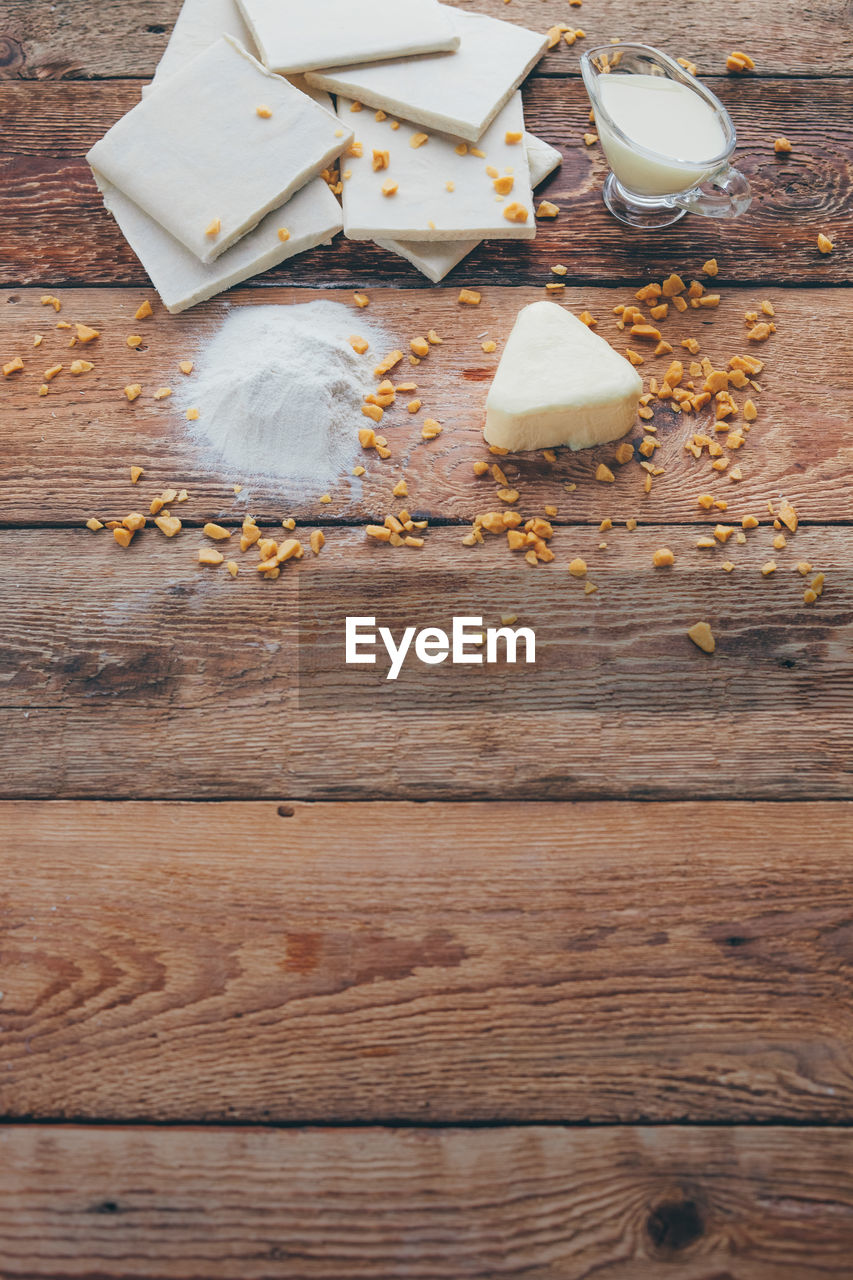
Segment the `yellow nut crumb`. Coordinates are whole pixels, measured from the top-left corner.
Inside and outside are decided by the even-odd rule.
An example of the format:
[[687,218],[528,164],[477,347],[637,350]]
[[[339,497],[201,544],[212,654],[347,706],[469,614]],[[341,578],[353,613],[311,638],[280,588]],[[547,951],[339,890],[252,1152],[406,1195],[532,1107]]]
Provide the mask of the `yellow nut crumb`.
[[205,230],[205,235],[212,238],[218,235],[221,230],[221,220],[218,218],[214,218],[208,225]]
[[272,118],[272,110],[267,106],[263,105],[259,105],[256,109],[257,116],[263,119],[267,119]]
[[600,482],[605,483],[611,483],[615,481],[615,474],[604,463],[600,463],[595,473],[595,479]]
[[715,640],[709,624],[703,621],[696,624],[686,632],[691,641],[705,653],[712,654],[715,652]]
[[582,578],[586,575],[588,568],[587,564],[582,558],[578,557],[569,562],[568,571],[573,577]]
[[147,298],[140,305],[134,315],[134,319],[141,320],[149,317],[154,313],[150,302]]
[[378,423],[383,417],[384,411],[380,406],[373,404],[366,404],[361,406],[363,415]]
[[498,195],[507,195],[513,190],[514,184],[514,178],[508,175],[495,178],[493,185],[494,189]]
[[366,308],[369,304],[369,296],[363,293],[357,292],[353,294],[353,299],[357,307],[362,308]]
[[481,295],[479,292],[465,288],[462,288],[458,296],[458,302],[464,305],[477,306],[481,303]]
[[486,340],[481,344],[483,352],[489,354],[493,353],[497,348],[497,343],[493,340]]
[[203,547],[198,550],[197,555],[197,559],[200,564],[213,567],[221,565],[224,561],[224,555],[213,547]]
[[412,135],[409,144],[412,149],[417,149],[425,145],[429,140],[429,135],[422,132],[417,132]]
[[21,357],[16,357],[2,367],[3,376],[7,378],[24,369],[24,363]]
[[741,73],[754,70],[756,65],[753,59],[747,54],[741,51],[734,51],[728,55],[726,62],[726,69],[735,73]]
[[428,440],[436,438],[441,433],[443,429],[436,419],[428,418],[424,420],[421,434],[423,439]]
[[319,555],[320,550],[325,544],[325,536],[322,530],[313,530],[309,536],[309,544],[312,551],[315,556]]
[[524,134],[520,131],[507,131],[505,135],[505,141],[506,145],[518,145],[522,140]]
[[124,389],[124,393],[128,401],[131,402],[135,401],[142,393],[142,388],[140,384],[135,383],[127,385]]
[[361,465],[357,465],[352,471],[352,475],[357,478],[362,476],[366,473],[366,469]]
[[716,276],[719,270],[717,260],[714,258],[708,260],[703,264],[702,271],[705,274],[711,276]]
[[186,419],[189,421],[197,421],[200,417],[200,411],[196,408],[189,408],[186,413]]
[[[557,217],[560,211],[559,207],[551,201],[543,200],[536,211],[536,217],[542,219],[553,219]],[[526,221],[526,210],[525,217],[521,221]],[[509,206],[510,209],[515,206]],[[507,212],[505,209],[505,217]]]
[[100,521],[93,517],[86,521],[85,527],[94,533],[105,527]]
[[282,242],[287,242],[290,238],[290,231],[284,227],[280,227],[277,232],[278,239]]
[[139,466],[135,465],[130,467],[130,473],[131,483],[135,485],[144,473],[144,469]]
[[167,538],[172,538],[182,529],[182,523],[179,518],[172,516],[168,513],[154,517],[154,523]]
[[367,340],[357,335],[350,335],[349,342],[354,351],[358,354],[363,354],[367,352],[369,348],[369,344]]
[[[526,207],[515,200],[503,208],[503,217],[508,221],[516,223],[523,223],[527,222],[528,216],[528,211]],[[557,216],[555,215],[547,214],[546,216]]]
[[372,154],[372,167],[374,172],[388,169],[390,162],[390,154],[388,150],[373,149]]
[[775,572],[777,568],[776,563],[772,560],[767,562],[762,566],[761,571],[762,576],[769,576]]
[[41,305],[50,305],[53,307],[54,311],[58,313],[61,309],[61,303],[59,299],[52,295],[42,295],[40,299]]
[[593,132],[585,132],[583,135],[583,140],[586,146],[589,147],[593,146],[599,139],[597,134]]
[[675,556],[671,549],[667,547],[661,547],[654,552],[652,559],[654,567],[668,567],[673,565],[675,561]]
[[113,535],[115,540],[118,545],[124,548],[128,548],[134,536],[134,531],[121,526],[113,527]]
[[179,361],[179,369],[184,375],[188,375],[192,373],[194,366],[192,361],[187,360]]
[[780,136],[774,140],[774,150],[777,154],[788,153],[792,152],[792,144],[786,137]]
[[422,358],[428,355],[430,350],[430,345],[426,338],[419,337],[410,341],[410,349],[415,355]]
[[820,253],[825,255],[829,254],[833,251],[834,245],[832,241],[823,233],[819,233],[817,240],[817,246]]
[[95,340],[100,336],[100,331],[84,324],[76,323],[75,329],[77,340],[82,344],[86,344]]
[[320,497],[319,502],[324,505],[329,505],[332,501],[331,495],[327,493]]
[[232,536],[231,532],[218,524],[209,522],[204,525],[202,531],[203,534],[215,541],[227,540]]
[[407,404],[407,410],[409,414],[416,414],[420,409],[422,405],[422,400],[415,398]]

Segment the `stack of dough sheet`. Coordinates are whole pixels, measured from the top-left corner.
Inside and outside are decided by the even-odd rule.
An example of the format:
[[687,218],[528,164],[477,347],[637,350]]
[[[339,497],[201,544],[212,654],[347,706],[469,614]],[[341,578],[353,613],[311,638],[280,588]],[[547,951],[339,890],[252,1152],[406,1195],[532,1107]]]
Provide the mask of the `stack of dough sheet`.
[[536,235],[530,175],[523,141],[524,125],[521,94],[515,93],[474,148],[458,138],[424,132],[404,121],[394,131],[384,113],[363,112],[352,115],[352,103],[342,97],[337,101],[340,120],[358,120],[357,155],[343,157],[344,172],[351,175],[343,184],[344,232],[351,239],[390,239],[432,241],[453,241],[484,238],[531,239]]
[[379,62],[363,66],[307,72],[306,79],[315,86],[422,126],[476,143],[545,51],[546,36],[488,16],[452,9],[452,16],[460,36],[460,45],[454,53]]
[[460,40],[451,11],[436,0],[237,0],[263,62],[272,70],[285,74],[339,65],[349,65],[457,49]]
[[[435,283],[440,282],[450,271],[479,246],[481,240],[432,241],[405,241],[379,238],[375,241],[380,247],[405,259]],[[562,158],[560,152],[542,140],[525,131],[524,142],[531,185],[534,189],[549,176],[561,163]]]
[[169,311],[181,311],[344,232],[353,240],[370,239],[438,282],[484,239],[532,239],[536,233],[532,190],[561,162],[558,151],[525,132],[519,85],[547,47],[544,36],[516,25],[426,0],[185,0],[163,57],[140,102],[87,155],[106,206],[147,271]]

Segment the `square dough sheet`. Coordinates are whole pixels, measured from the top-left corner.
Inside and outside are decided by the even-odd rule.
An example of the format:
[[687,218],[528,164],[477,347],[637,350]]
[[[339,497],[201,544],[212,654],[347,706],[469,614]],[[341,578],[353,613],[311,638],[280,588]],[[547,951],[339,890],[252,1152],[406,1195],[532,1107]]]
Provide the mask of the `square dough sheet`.
[[[524,128],[521,94],[516,92],[481,139],[476,156],[465,142],[433,132],[420,147],[411,145],[425,134],[404,121],[393,131],[390,118],[378,121],[371,110],[352,114],[349,100],[338,99],[339,116],[356,121],[357,139],[363,149],[362,157],[343,156],[341,170],[352,175],[343,181],[344,231],[348,238],[441,241],[490,238],[507,239],[533,239],[536,233],[529,170],[523,141],[509,145],[504,136],[510,131],[522,136]],[[509,220],[504,214],[513,204],[526,210],[525,221]],[[388,153],[388,167],[374,171],[374,152]],[[496,193],[495,180],[504,177],[513,187],[505,196]],[[397,183],[396,194],[383,195],[385,182]]]
[[477,141],[546,49],[546,36],[488,16],[452,9],[452,17],[462,40],[456,52],[411,59],[401,59],[351,68],[337,67],[307,74],[309,83],[415,123],[473,141]]
[[456,49],[460,41],[450,12],[436,0],[239,0],[241,9],[265,65],[272,70],[285,74],[332,66],[372,62],[376,60]]
[[[429,242],[377,240],[378,246],[407,260],[433,282],[438,283],[460,262],[478,247],[482,241],[476,240]],[[531,134],[525,133],[524,140],[530,172],[531,187],[535,188],[549,176],[562,162],[561,154],[557,149]]]
[[[343,228],[340,205],[322,178],[312,179],[281,208],[270,213],[257,227],[211,264],[205,265],[96,170],[94,175],[107,208],[150,277],[168,311],[178,313],[320,244],[326,244]],[[289,231],[289,239],[284,243],[278,235],[280,227]]]
[[[160,224],[204,263],[213,261],[337,157],[352,139],[351,129],[285,80],[269,72],[230,37],[224,37],[170,76],[117,123],[87,154],[90,165]],[[270,109],[271,118],[257,116],[258,106]],[[218,220],[219,230],[208,234]]]
[[163,55],[156,69],[152,83],[143,89],[143,96],[158,88],[168,77],[224,36],[230,36],[254,55],[255,49],[251,36],[235,0],[184,0]]

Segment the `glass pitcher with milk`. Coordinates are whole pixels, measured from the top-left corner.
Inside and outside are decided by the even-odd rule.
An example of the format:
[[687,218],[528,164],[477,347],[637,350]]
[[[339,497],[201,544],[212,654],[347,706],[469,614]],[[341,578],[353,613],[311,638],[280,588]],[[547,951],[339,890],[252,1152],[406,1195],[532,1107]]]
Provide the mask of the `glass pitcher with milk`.
[[752,199],[747,178],[729,163],[737,141],[731,117],[716,96],[670,57],[653,47],[623,43],[591,49],[580,58],[583,79],[593,107],[596,130],[611,169],[602,193],[606,205],[619,221],[638,228],[667,226],[690,212],[716,218],[736,218],[748,208]]

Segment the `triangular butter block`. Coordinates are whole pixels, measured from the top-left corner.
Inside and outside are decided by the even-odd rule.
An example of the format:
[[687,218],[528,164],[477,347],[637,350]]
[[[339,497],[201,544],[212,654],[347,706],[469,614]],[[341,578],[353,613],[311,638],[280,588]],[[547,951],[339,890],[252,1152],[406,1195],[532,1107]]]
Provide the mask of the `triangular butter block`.
[[487,399],[485,438],[488,443],[516,452],[563,446],[578,450],[621,438],[634,424],[643,383],[633,366],[571,313],[554,302],[540,301],[521,309],[508,340]]

